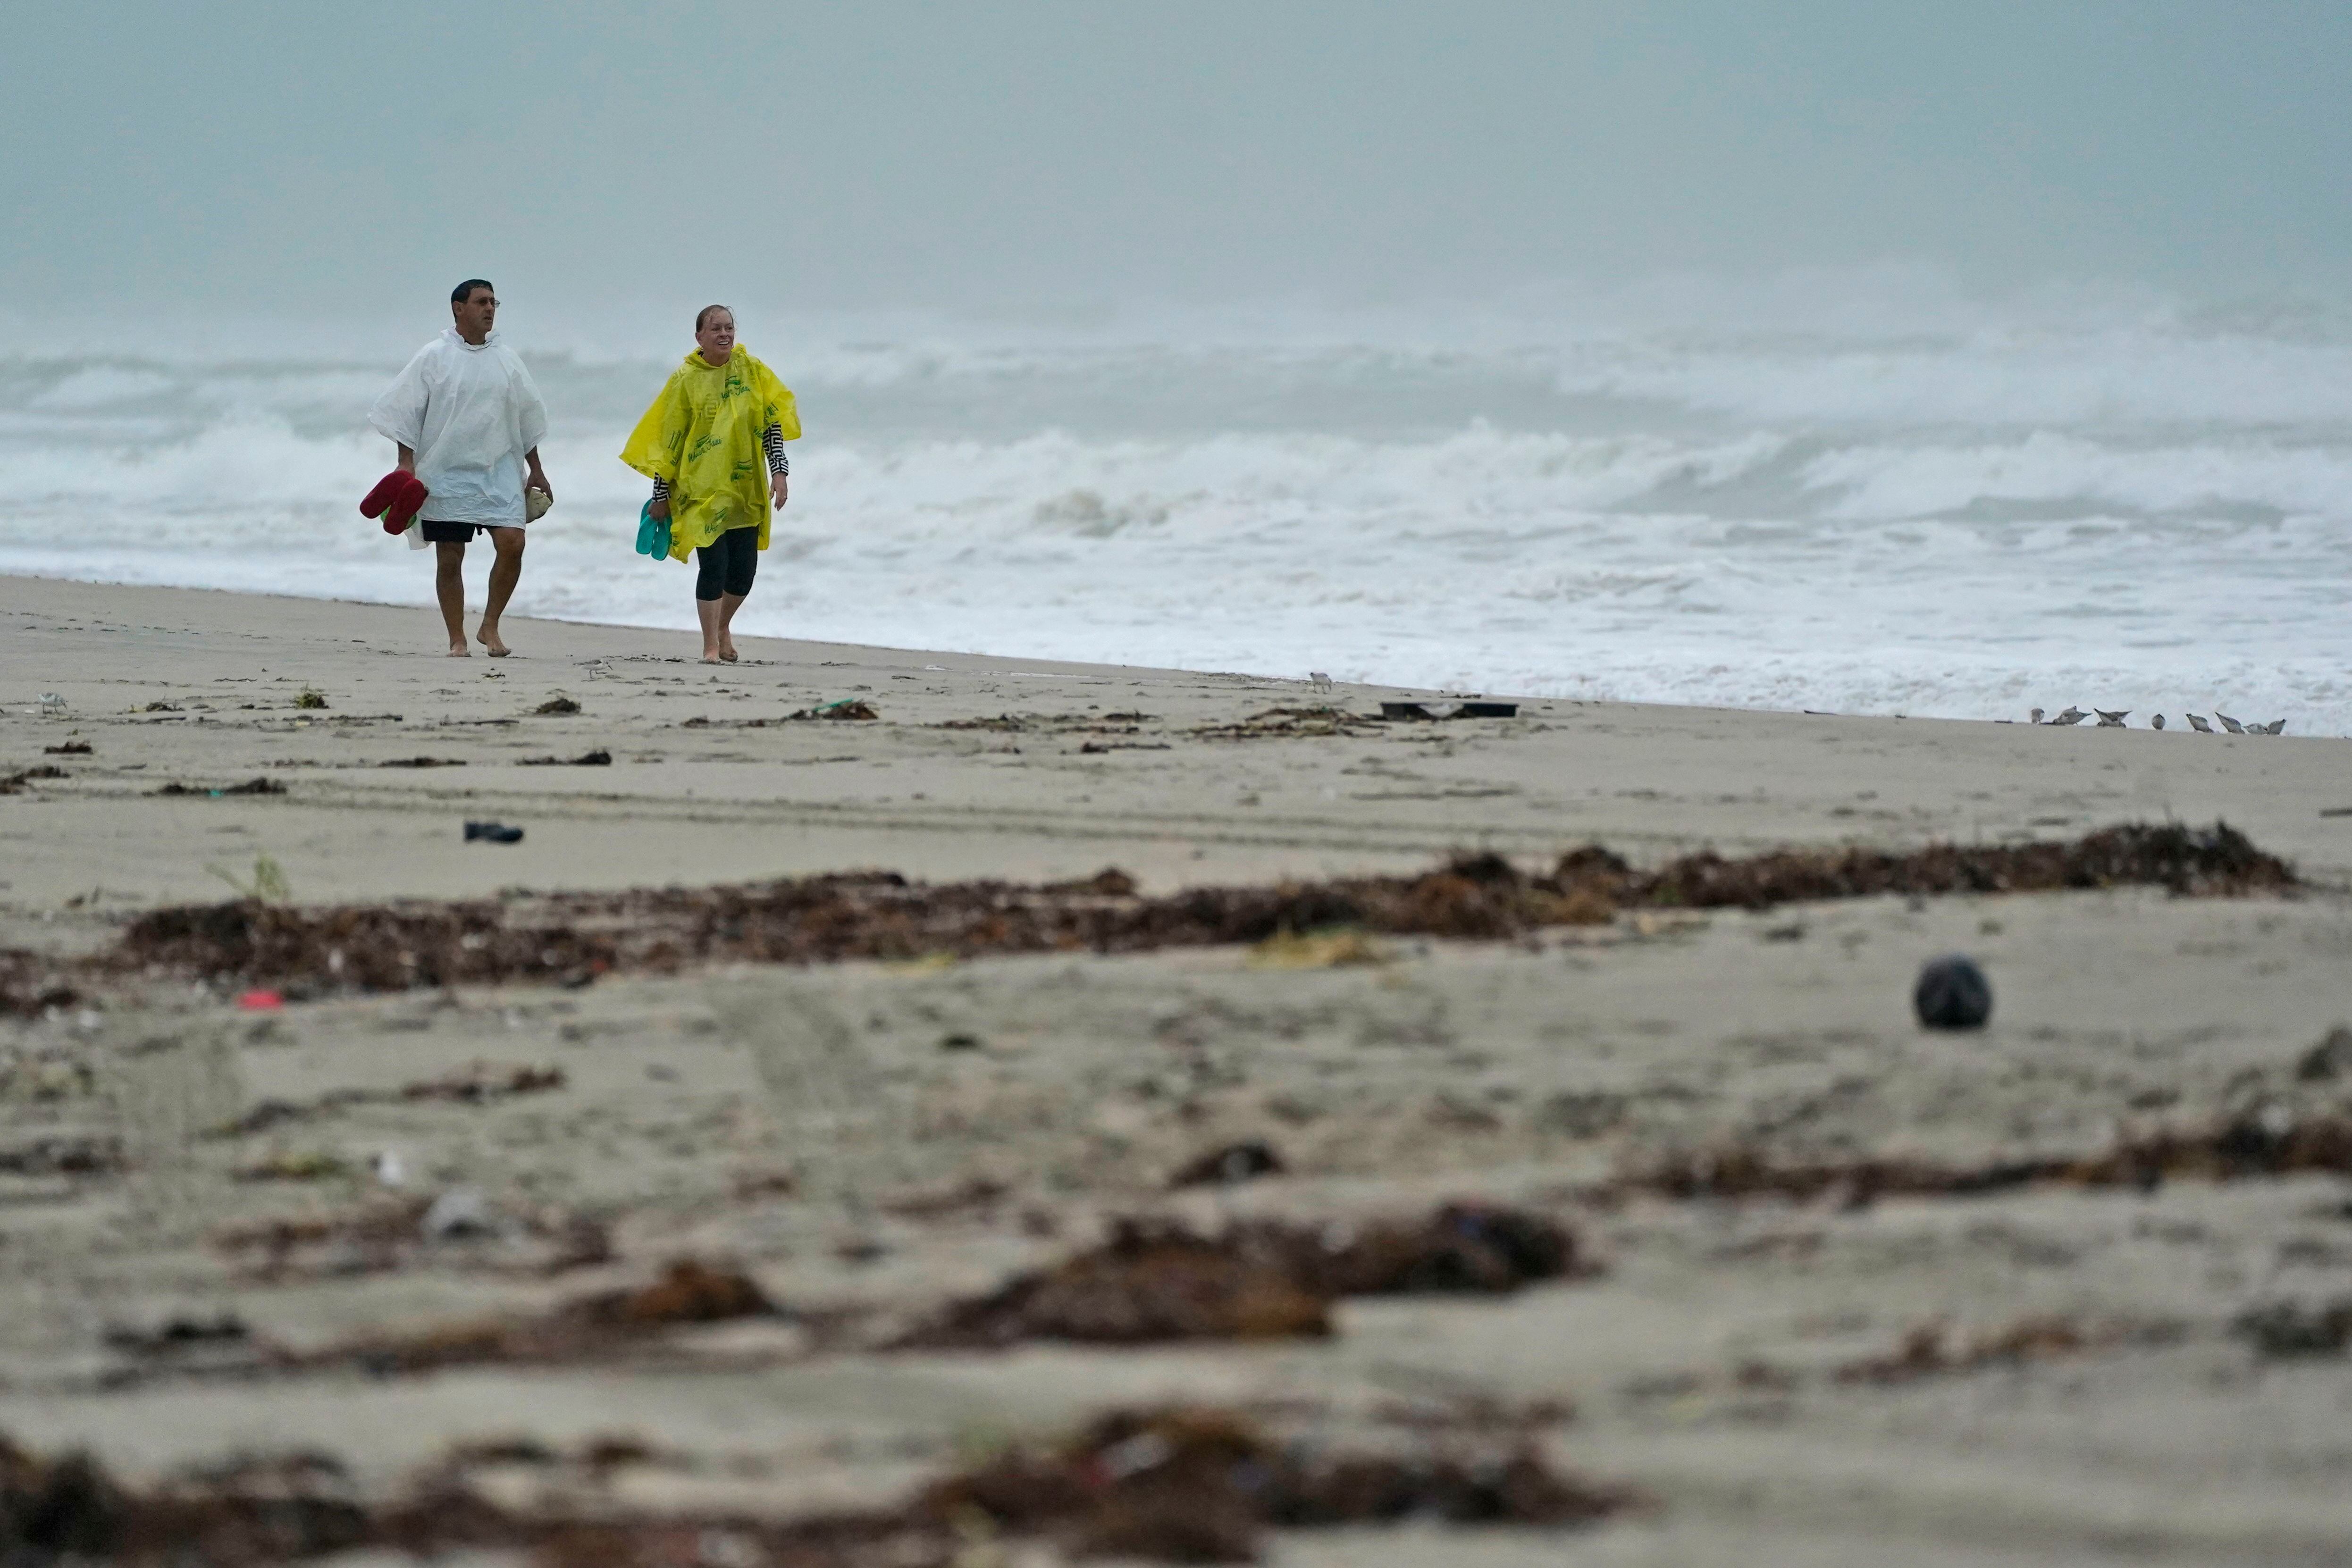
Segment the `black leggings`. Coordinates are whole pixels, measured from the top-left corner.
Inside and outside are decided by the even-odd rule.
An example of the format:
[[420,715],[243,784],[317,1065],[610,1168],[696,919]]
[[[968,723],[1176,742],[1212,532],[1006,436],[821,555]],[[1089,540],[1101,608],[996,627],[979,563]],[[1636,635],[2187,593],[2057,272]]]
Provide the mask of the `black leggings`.
[[740,598],[749,594],[753,584],[758,560],[758,528],[754,526],[726,530],[713,544],[697,549],[698,570],[696,596],[699,601],[717,601],[724,593]]

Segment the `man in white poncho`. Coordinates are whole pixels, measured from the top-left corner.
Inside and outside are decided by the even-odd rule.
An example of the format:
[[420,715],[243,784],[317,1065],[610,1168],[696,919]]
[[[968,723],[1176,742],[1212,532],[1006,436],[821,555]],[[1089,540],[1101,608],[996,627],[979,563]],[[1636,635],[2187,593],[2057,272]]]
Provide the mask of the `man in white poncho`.
[[[499,620],[520,579],[527,524],[553,499],[537,450],[548,426],[541,397],[518,355],[499,342],[492,329],[499,302],[492,285],[469,278],[451,293],[453,326],[418,351],[368,413],[371,427],[397,444],[399,467],[412,471],[429,493],[413,525],[412,544],[436,547],[436,591],[453,656],[467,656],[462,568],[467,545],[478,529],[487,529],[496,552],[478,638],[494,658],[510,653],[499,633]],[[541,494],[526,501],[526,487]]]

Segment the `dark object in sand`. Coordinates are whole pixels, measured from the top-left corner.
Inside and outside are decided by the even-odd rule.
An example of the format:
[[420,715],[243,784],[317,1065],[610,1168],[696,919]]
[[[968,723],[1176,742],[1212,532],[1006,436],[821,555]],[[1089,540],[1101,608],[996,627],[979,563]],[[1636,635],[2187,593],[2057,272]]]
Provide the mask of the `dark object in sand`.
[[32,1176],[57,1175],[75,1176],[105,1174],[121,1169],[125,1159],[119,1141],[109,1137],[52,1134],[0,1148],[0,1172]]
[[1515,703],[1478,701],[1432,704],[1409,701],[1385,701],[1381,704],[1382,718],[1387,720],[1421,721],[1447,719],[1515,717],[1519,706]]
[[308,710],[326,710],[330,706],[323,695],[313,689],[306,689],[299,695],[293,706],[298,709]]
[[832,720],[866,721],[878,719],[878,713],[866,702],[857,699],[844,699],[834,703],[794,711],[786,716],[796,721]]
[[464,824],[464,841],[469,842],[478,841],[499,843],[513,843],[520,841],[524,836],[524,829],[489,821],[468,821]]
[[70,740],[61,745],[43,747],[45,754],[55,755],[87,756],[92,754],[93,748],[89,742],[82,740]]
[[154,700],[147,704],[141,711],[152,713],[177,713],[183,711],[178,705],[163,700]]
[[1464,1204],[1447,1206],[1424,1219],[1383,1219],[1355,1227],[1307,1227],[1275,1221],[1247,1221],[1212,1239],[1171,1222],[1121,1219],[1104,1244],[1075,1254],[1049,1269],[1018,1275],[994,1292],[957,1303],[900,1341],[900,1348],[994,1348],[1035,1339],[1117,1343],[1328,1336],[1331,1305],[1347,1296],[1410,1293],[1507,1293],[1536,1281],[1588,1276],[1571,1235],[1549,1218],[1499,1206]]
[[160,796],[200,796],[211,798],[247,796],[285,795],[288,791],[284,783],[263,777],[257,777],[242,784],[214,789],[186,786],[176,782],[169,783],[152,793]]
[[612,761],[611,752],[603,748],[596,748],[570,758],[549,757],[524,759],[518,765],[526,766],[609,766]]
[[62,779],[71,777],[65,770],[54,765],[40,765],[0,779],[0,794],[21,793],[29,781],[39,779]]
[[467,765],[464,759],[444,758],[424,756],[406,758],[394,758],[379,761],[379,768],[425,768]]
[[1786,900],[1899,894],[2041,890],[2150,883],[2189,896],[2285,892],[2296,886],[2292,870],[2225,826],[2198,831],[2172,824],[2111,828],[2074,842],[1989,847],[1933,846],[1906,855],[1856,850],[1780,852],[1738,862],[1703,852],[1644,873],[1597,845],[1564,854],[1549,874],[1530,877],[1497,854],[1465,856],[1417,876],[1187,889],[1156,898],[982,882],[923,885],[889,873],[840,874],[742,885],[567,893],[539,897],[297,908],[250,901],[157,908],[131,922],[111,951],[56,967],[68,973],[161,974],[251,986],[377,990],[562,977],[582,972],[670,973],[708,962],[801,963],[1059,951],[1112,953],[1260,942],[1279,933],[1352,925],[1375,935],[1505,939],[1559,924],[1606,923],[1618,909],[1769,905]]
[[1992,994],[1989,980],[1971,958],[1955,954],[1931,960],[1920,970],[1912,1000],[1920,1023],[1927,1028],[1949,1030],[1975,1030],[1986,1026],[1992,1009]]
[[2299,1082],[2326,1082],[2352,1072],[2352,1028],[2338,1024],[2298,1060],[2296,1073]]
[[582,711],[581,706],[576,700],[559,695],[541,704],[532,710],[535,715],[543,716],[576,715]]
[[2252,1343],[2258,1354],[2266,1358],[2342,1355],[2352,1346],[2352,1297],[2320,1307],[2307,1307],[2285,1301],[2250,1308],[2232,1322],[2232,1332]]
[[1202,1155],[1180,1168],[1171,1178],[1171,1187],[1209,1185],[1234,1185],[1263,1176],[1280,1174],[1286,1168],[1279,1155],[1265,1141],[1254,1139],[1237,1143]]
[[236,1313],[225,1312],[208,1319],[176,1315],[146,1329],[121,1324],[109,1327],[104,1333],[105,1343],[117,1350],[142,1356],[164,1355],[194,1346],[242,1343],[249,1337],[248,1326]]

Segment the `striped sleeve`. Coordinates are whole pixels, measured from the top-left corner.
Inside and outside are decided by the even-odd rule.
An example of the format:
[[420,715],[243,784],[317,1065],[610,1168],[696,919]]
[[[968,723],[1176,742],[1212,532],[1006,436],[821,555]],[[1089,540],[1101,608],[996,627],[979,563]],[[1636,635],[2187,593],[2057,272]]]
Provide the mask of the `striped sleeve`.
[[772,422],[761,434],[761,443],[772,476],[781,478],[789,477],[790,469],[780,425]]

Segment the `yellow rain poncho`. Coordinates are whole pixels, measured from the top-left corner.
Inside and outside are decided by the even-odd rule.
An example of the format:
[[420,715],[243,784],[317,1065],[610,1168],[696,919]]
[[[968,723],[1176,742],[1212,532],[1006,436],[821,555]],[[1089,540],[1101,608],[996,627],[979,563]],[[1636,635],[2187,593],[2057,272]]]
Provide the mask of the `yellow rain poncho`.
[[801,434],[793,395],[766,365],[738,345],[723,366],[712,366],[697,351],[687,355],[636,425],[620,455],[623,461],[650,478],[665,479],[671,487],[671,558],[682,561],[730,529],[758,526],[758,548],[764,552],[770,544],[770,487],[761,434],[772,423],[780,426],[783,440],[797,439]]

